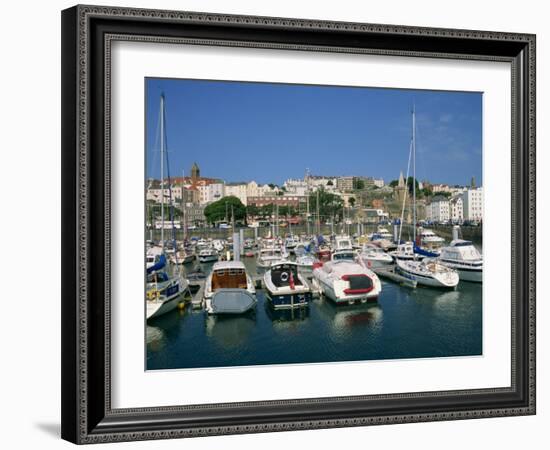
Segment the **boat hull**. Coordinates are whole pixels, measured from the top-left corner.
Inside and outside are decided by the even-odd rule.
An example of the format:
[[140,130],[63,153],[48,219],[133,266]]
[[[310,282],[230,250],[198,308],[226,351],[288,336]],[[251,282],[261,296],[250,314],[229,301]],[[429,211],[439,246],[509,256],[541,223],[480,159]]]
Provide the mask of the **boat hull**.
[[397,265],[396,271],[404,277],[413,281],[417,281],[417,284],[429,287],[448,289],[455,289],[457,285],[456,283],[449,284],[444,281],[439,279],[435,277],[426,276],[405,270]]
[[183,292],[179,291],[179,292],[173,295],[167,299],[162,302],[147,301],[146,316],[147,320],[151,320],[156,318],[169,312],[175,310],[182,301],[182,296]]
[[209,255],[207,256],[199,256],[198,258],[199,262],[204,263],[213,262],[217,262],[219,258],[218,255]]
[[322,293],[326,297],[335,303],[339,305],[350,305],[358,303],[377,302],[379,293],[375,291],[370,293],[353,295],[347,295],[341,296],[336,294],[334,289],[332,285],[323,281],[324,280],[319,280]]
[[274,293],[267,291],[267,297],[271,304],[274,309],[290,309],[304,307],[308,306],[312,299],[312,293],[309,291],[305,292],[289,293]]

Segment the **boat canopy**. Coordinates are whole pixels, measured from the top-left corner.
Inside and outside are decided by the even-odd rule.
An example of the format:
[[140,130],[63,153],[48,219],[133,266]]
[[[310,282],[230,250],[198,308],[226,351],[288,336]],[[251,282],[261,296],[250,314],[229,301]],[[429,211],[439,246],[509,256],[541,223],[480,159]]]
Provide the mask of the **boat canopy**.
[[414,253],[427,257],[436,257],[440,255],[437,253],[431,252],[420,247],[416,245],[414,245]]
[[160,270],[164,268],[166,264],[166,256],[163,254],[161,254],[158,261],[152,266],[146,269],[147,273],[148,274]]

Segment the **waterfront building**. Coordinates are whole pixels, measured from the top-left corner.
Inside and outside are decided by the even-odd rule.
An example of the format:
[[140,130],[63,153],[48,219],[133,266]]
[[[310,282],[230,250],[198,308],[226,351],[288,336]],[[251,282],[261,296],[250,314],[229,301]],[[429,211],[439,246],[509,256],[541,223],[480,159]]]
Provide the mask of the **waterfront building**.
[[351,176],[343,176],[345,177],[341,177],[337,178],[336,183],[336,188],[341,192],[349,192],[353,191],[355,177]]
[[202,226],[206,223],[206,219],[204,214],[204,210],[205,206],[197,204],[187,204],[185,212],[186,214],[186,218],[188,226]]
[[224,196],[232,196],[237,197],[246,207],[247,203],[247,183],[241,182],[234,182],[230,183],[226,183],[225,186]]
[[314,176],[308,174],[307,178],[307,182],[311,192],[315,192],[317,189],[322,188],[329,192],[333,192],[337,187],[337,177],[327,176]]
[[441,196],[435,196],[430,204],[426,206],[425,215],[426,213],[426,219],[431,221],[438,222],[444,222],[450,220],[450,204],[449,200],[445,197]]
[[283,185],[287,193],[296,195],[303,196],[307,195],[308,189],[308,184],[306,180],[296,179],[287,179]]
[[284,195],[282,196],[266,196],[248,197],[247,202],[248,205],[253,205],[259,207],[268,205],[289,206],[297,208],[299,207],[299,205],[306,202],[306,196],[290,195]]
[[483,187],[478,188],[470,189],[465,190],[462,194],[463,204],[463,210],[464,220],[468,220],[481,221],[483,218]]
[[462,222],[464,218],[463,205],[463,200],[462,195],[453,195],[449,201],[450,205],[450,217],[451,221],[456,222]]
[[220,199],[224,196],[225,191],[224,187],[225,187],[223,183],[214,183],[210,184],[207,184],[199,186],[198,190],[200,194],[199,199],[199,204],[204,205],[211,203]]
[[379,179],[373,178],[373,185],[379,188],[385,187],[384,186],[384,181],[383,179]]

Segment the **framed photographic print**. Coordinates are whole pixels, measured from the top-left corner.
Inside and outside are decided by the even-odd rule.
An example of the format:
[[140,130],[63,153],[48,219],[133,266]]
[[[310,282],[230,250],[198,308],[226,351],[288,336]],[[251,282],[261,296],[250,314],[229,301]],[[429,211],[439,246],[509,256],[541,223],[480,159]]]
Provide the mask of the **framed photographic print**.
[[62,186],[63,190],[62,341],[62,437],[76,443],[120,441],[535,414],[535,35],[88,6],[76,6],[62,12]]

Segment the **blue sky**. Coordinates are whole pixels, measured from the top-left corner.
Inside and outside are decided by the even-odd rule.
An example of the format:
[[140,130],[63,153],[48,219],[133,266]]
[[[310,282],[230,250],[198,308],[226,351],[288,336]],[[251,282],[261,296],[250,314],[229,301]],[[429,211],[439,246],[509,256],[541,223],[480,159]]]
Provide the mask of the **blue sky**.
[[411,107],[415,104],[417,125],[417,178],[435,183],[468,184],[474,175],[478,184],[482,185],[482,93],[276,84],[147,78],[146,83],[147,176],[158,177],[160,172],[157,133],[160,97],[163,91],[166,99],[167,144],[171,176],[188,175],[194,160],[198,163],[202,176],[220,178],[226,181],[251,181],[281,184],[288,178],[303,178],[306,168],[314,175],[351,175],[381,177],[387,182],[398,177],[400,170],[406,173],[411,131]]

